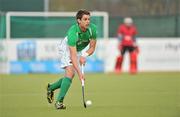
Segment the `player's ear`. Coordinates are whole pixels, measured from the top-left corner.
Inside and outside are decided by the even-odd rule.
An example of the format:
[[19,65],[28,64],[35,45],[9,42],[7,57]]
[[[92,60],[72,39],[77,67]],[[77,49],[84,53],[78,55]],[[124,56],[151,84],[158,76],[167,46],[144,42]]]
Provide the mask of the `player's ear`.
[[77,19],[78,24],[80,24],[81,20],[79,19]]

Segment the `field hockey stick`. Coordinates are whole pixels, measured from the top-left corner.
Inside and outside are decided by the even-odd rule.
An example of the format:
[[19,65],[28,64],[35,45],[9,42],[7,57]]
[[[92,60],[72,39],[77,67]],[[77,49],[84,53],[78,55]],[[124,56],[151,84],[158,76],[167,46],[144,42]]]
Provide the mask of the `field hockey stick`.
[[[81,80],[82,86],[82,90],[83,100],[84,108],[86,108],[85,96],[84,91],[85,93],[84,89],[84,85],[85,85],[84,79]],[[84,76],[84,65],[82,65],[81,68],[82,73]]]

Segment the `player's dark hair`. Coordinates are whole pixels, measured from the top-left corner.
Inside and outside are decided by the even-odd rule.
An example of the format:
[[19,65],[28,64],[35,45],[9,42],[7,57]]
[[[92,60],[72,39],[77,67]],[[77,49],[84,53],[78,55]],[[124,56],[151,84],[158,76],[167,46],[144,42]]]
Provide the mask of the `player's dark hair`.
[[90,12],[84,9],[82,9],[78,11],[76,15],[76,19],[80,19],[81,20],[84,14],[85,15],[90,15]]

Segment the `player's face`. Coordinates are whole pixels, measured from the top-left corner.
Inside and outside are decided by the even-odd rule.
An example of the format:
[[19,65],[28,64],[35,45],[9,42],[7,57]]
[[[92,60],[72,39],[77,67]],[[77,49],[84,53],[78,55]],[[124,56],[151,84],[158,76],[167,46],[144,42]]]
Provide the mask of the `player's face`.
[[78,19],[79,26],[83,29],[81,30],[86,30],[88,27],[90,23],[90,15],[82,15],[84,16],[80,19],[82,20]]
[[129,27],[132,26],[132,23],[125,23],[125,25]]

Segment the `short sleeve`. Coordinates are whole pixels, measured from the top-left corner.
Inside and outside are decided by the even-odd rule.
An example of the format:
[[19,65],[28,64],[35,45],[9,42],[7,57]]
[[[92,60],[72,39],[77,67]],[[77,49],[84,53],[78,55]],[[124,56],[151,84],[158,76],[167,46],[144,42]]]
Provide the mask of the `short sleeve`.
[[136,26],[134,26],[134,35],[137,35],[138,32]]
[[121,32],[120,31],[120,27],[119,25],[117,32],[118,36]]
[[69,46],[74,46],[72,47],[76,46],[76,41],[78,37],[77,36],[76,32],[74,31],[69,31],[67,36],[68,40],[67,42]]
[[91,26],[92,30],[92,34],[91,39],[96,39],[97,37],[97,29],[96,25],[93,25]]
[[124,30],[123,32],[124,28],[124,25],[120,25],[119,29],[119,33],[122,34],[123,34]]

